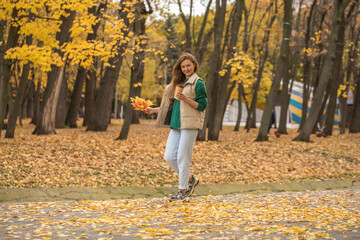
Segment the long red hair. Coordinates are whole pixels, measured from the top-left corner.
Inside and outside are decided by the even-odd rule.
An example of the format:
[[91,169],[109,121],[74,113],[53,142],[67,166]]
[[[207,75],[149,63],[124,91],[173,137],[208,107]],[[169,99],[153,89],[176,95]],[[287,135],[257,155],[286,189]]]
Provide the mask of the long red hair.
[[184,83],[186,78],[185,74],[182,72],[181,67],[181,63],[186,60],[190,60],[194,65],[194,73],[196,73],[199,67],[199,65],[196,59],[192,54],[185,52],[186,53],[182,53],[181,55],[174,66],[172,71],[172,75],[173,75],[171,83],[170,82],[169,99],[171,101],[173,101],[175,90],[176,85]]

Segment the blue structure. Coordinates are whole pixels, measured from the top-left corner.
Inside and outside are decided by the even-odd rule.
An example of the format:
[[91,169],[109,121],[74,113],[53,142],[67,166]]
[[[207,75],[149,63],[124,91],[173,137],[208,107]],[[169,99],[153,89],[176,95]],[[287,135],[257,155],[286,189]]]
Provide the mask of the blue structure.
[[[290,122],[292,123],[296,123],[300,124],[301,120],[302,109],[303,97],[303,84],[300,82],[294,82],[290,99],[290,104],[289,108],[290,112]],[[308,102],[307,113],[309,114],[312,102],[313,89],[311,87],[310,92],[310,98]],[[340,119],[339,116],[338,109],[335,110],[335,115],[334,124],[339,124]],[[348,104],[350,103],[349,102],[353,101],[349,94],[348,100]],[[325,106],[326,110],[327,106]]]

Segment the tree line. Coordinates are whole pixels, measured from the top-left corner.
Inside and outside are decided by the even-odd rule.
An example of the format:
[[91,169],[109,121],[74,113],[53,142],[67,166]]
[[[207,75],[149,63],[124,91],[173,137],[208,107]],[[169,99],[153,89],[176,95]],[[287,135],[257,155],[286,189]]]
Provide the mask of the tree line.
[[[227,104],[233,97],[244,103],[248,112],[245,129],[256,128],[256,108],[261,106],[264,110],[256,141],[268,141],[267,129],[276,100],[280,95],[281,103],[281,112],[278,132],[287,134],[286,124],[292,86],[297,81],[303,83],[303,98],[301,122],[298,136],[293,140],[310,141],[310,135],[316,131],[316,126],[320,125],[324,136],[333,134],[335,110],[339,108],[341,115],[340,132],[345,133],[346,129],[353,133],[360,132],[360,85],[359,42],[360,29],[359,0],[257,0],[253,1],[237,0],[209,0],[204,3],[204,13],[196,16],[192,0],[188,4],[178,0],[173,1],[180,13],[175,15],[160,9],[157,1],[123,0],[116,2],[103,0],[49,1],[2,0],[0,28],[0,129],[6,124],[5,138],[13,138],[16,122],[24,117],[31,117],[35,127],[34,133],[38,135],[56,133],[56,128],[76,127],[80,110],[84,109],[84,125],[90,131],[105,131],[110,123],[112,112],[120,97],[124,99],[125,117],[118,139],[126,139],[132,123],[138,122],[138,115],[130,106],[129,98],[143,95],[149,80],[160,86],[151,93],[152,98],[160,99],[163,86],[171,80],[172,66],[182,51],[193,52],[200,64],[201,74],[206,84],[209,103],[206,113],[204,126],[198,135],[198,140],[218,140]],[[347,106],[347,95],[350,89],[354,94],[354,106]],[[126,93],[119,96],[117,90],[121,81],[126,83]],[[239,130],[242,109],[239,103],[239,113],[234,131]],[[163,19],[152,16],[157,12],[163,12]],[[308,111],[308,102],[311,96],[313,101]],[[145,81],[149,77],[146,71],[150,71],[153,76]]]

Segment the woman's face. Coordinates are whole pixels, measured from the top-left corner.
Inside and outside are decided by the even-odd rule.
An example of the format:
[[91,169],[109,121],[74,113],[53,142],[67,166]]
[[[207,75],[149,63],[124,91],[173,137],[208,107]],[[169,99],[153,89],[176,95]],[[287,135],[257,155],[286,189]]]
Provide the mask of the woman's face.
[[192,61],[188,59],[185,60],[180,63],[181,71],[185,74],[186,78],[189,78],[194,72],[194,67],[195,67]]

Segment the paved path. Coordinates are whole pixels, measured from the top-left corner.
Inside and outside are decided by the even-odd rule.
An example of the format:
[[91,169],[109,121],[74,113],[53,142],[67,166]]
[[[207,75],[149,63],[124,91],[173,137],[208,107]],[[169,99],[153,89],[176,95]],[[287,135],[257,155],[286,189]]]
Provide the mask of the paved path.
[[0,239],[131,239],[140,239],[144,238],[157,239],[319,239],[323,238],[338,239],[360,239],[360,188],[352,186],[347,189],[288,192],[245,194],[236,194],[212,196],[200,196],[192,198],[187,202],[169,203],[165,197],[94,201],[90,200],[74,201],[61,201],[22,203],[6,203],[0,204]]

